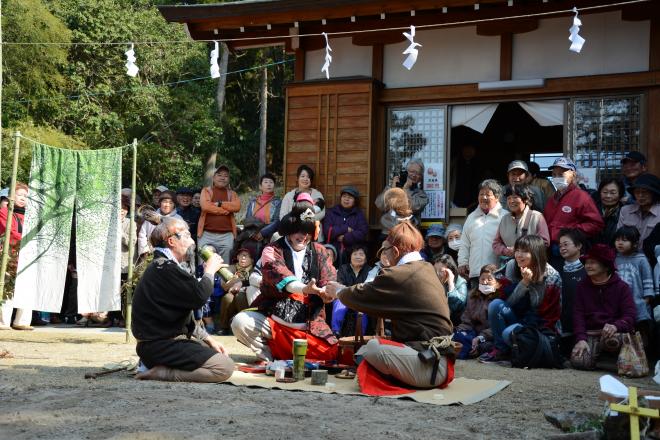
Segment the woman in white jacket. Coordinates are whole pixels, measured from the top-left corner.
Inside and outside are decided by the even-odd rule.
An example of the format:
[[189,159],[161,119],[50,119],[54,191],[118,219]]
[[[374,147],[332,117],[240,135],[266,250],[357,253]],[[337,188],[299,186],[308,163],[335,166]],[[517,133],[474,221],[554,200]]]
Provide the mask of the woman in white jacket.
[[509,213],[501,205],[499,201],[503,189],[498,182],[492,179],[486,179],[479,185],[478,206],[467,218],[463,228],[461,239],[461,245],[458,256],[459,273],[470,280],[470,288],[478,280],[480,268],[488,264],[498,264],[498,257],[493,250],[492,245],[502,218]]

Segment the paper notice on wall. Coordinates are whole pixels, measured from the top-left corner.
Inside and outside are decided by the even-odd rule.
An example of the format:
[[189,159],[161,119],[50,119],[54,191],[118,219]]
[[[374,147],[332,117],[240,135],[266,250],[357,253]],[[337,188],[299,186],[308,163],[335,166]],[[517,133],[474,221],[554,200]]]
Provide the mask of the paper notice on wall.
[[597,174],[598,168],[582,168],[578,170],[578,176],[579,182],[585,185],[589,189],[597,190],[598,186],[597,178]]
[[421,215],[422,219],[445,219],[445,190],[425,190],[428,197],[428,203],[423,211]]
[[439,163],[427,163],[424,174],[424,184],[423,186],[425,191],[434,190],[440,190],[444,189],[443,165]]

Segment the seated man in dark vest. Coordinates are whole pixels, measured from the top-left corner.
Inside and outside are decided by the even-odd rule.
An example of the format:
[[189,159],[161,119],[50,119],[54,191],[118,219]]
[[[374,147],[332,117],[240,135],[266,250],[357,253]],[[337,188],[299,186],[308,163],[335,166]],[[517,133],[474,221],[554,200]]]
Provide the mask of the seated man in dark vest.
[[195,246],[185,220],[164,218],[151,234],[151,241],[154,247],[154,258],[137,285],[132,304],[132,331],[137,341],[136,352],[149,370],[135,375],[137,379],[150,380],[201,382],[222,382],[232,375],[234,364],[223,346],[208,335],[204,329],[194,320],[193,311],[202,307],[213,291],[214,275],[224,264],[220,256],[214,253],[204,265],[204,274],[199,281],[182,266]]

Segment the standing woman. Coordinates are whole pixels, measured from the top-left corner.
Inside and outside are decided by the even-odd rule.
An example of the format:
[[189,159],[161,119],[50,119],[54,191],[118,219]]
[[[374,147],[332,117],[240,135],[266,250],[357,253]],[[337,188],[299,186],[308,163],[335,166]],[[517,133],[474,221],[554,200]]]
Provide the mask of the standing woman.
[[606,178],[601,181],[598,188],[596,204],[602,216],[605,225],[603,229],[594,240],[594,243],[599,243],[614,247],[614,236],[616,231],[623,199],[624,195],[624,187],[623,182],[615,178]]
[[550,246],[549,233],[546,221],[541,213],[531,208],[531,193],[527,185],[514,185],[506,188],[504,196],[510,213],[502,218],[492,246],[495,253],[508,259],[514,257],[514,245],[517,239],[525,235],[537,235],[542,238],[546,246]]
[[511,335],[514,329],[522,325],[533,326],[540,329],[545,327],[557,333],[561,326],[559,322],[561,315],[561,296],[562,284],[560,275],[553,267],[548,264],[545,243],[541,237],[534,235],[526,235],[517,240],[514,247],[515,260],[510,260],[506,267],[506,278],[510,280],[515,287],[505,300],[495,299],[489,304],[488,317],[493,334],[495,347],[491,352],[483,354],[478,360],[485,363],[502,361],[509,359],[512,344]]
[[[25,209],[27,203],[28,187],[25,183],[17,182],[15,192],[15,202],[10,234],[9,249],[9,258],[6,277],[5,292],[7,298],[13,298],[18,259],[18,255],[23,228]],[[17,309],[13,324],[10,328],[11,317],[13,309],[11,299],[7,299],[3,304],[1,308],[0,319],[0,330],[8,330],[13,327],[16,330],[34,330],[31,326],[32,310],[26,309]],[[0,211],[0,241],[0,250],[1,245],[4,241],[4,237],[8,213],[8,207],[3,207]]]
[[[296,175],[297,175],[297,187],[286,193],[282,200],[280,208],[280,220],[291,211],[295,203],[294,197],[298,194],[304,192],[310,195],[315,205],[318,200],[324,200],[323,194],[312,186],[315,173],[310,166],[302,164],[298,167]],[[325,208],[323,207],[320,211],[315,213],[314,221],[322,221],[325,215]]]

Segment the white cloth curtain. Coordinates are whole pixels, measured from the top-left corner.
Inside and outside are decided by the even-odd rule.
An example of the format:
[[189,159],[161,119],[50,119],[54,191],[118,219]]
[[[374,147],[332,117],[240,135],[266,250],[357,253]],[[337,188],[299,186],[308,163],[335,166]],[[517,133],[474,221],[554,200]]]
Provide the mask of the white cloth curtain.
[[451,126],[455,127],[463,125],[468,127],[480,133],[484,132],[497,108],[498,104],[493,104],[456,105],[451,107]]
[[564,100],[552,100],[548,101],[531,101],[519,102],[519,104],[540,126],[555,126],[564,124],[565,102]]

